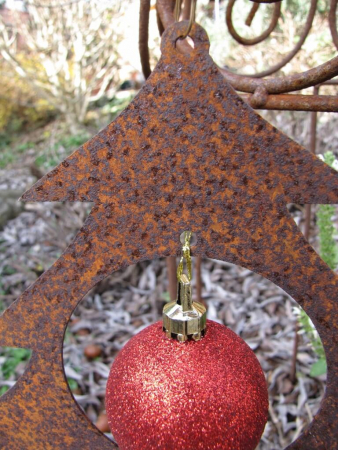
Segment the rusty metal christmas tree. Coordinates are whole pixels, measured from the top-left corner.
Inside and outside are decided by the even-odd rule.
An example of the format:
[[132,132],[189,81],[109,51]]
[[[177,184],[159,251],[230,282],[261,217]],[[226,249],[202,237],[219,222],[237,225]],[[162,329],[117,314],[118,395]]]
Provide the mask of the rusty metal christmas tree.
[[305,310],[315,324],[324,344],[328,365],[327,388],[321,409],[308,429],[289,448],[334,448],[338,431],[338,305],[336,300],[338,279],[303,237],[286,208],[286,203],[338,203],[338,173],[270,125],[243,102],[222,76],[208,54],[209,42],[205,30],[194,24],[190,34],[196,46],[191,54],[179,53],[175,42],[184,32],[187,23],[182,22],[167,29],[162,38],[162,56],[156,68],[136,98],[118,118],[44,177],[22,196],[24,201],[92,201],[95,205],[75,240],[49,270],[44,273],[0,318],[0,345],[32,348],[33,354],[28,368],[17,384],[0,399],[0,447],[4,449],[76,449],[91,448],[110,449],[116,447],[90,423],[71,396],[63,370],[62,355],[63,334],[75,306],[91,287],[114,271],[142,260],[179,254],[178,235],[187,228],[197,235],[199,254],[241,265],[266,277],[288,292]]

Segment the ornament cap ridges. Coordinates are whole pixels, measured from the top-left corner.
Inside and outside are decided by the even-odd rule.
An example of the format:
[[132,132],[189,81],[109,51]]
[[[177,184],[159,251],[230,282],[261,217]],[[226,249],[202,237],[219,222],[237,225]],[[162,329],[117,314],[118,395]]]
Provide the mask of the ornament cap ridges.
[[163,328],[168,338],[173,338],[181,342],[184,342],[190,339],[197,341],[201,339],[205,334],[206,322],[206,308],[200,303],[192,301],[191,290],[191,284],[188,278],[185,274],[182,274],[179,279],[177,300],[164,306],[163,311]]

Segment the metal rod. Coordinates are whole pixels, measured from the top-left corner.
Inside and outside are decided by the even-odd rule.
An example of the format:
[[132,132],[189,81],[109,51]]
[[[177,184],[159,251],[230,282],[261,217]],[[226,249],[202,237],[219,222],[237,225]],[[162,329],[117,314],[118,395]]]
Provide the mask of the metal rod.
[[141,61],[142,71],[144,75],[145,79],[147,79],[151,73],[148,41],[149,37],[149,18],[150,4],[150,0],[141,0],[140,10],[139,31],[139,52]]
[[245,25],[249,27],[250,27],[254,18],[259,7],[259,3],[254,3],[252,6],[252,7],[245,22]]
[[197,302],[201,303],[205,303],[203,302],[202,301],[202,285],[201,268],[202,258],[201,256],[197,256],[195,260],[196,262],[195,268],[196,278],[196,298]]
[[312,111],[319,112],[338,112],[338,96],[320,95],[310,95],[290,94],[268,95],[264,104],[257,104],[255,101],[254,95],[250,94],[241,94],[241,97],[255,109],[276,110]]
[[185,0],[183,5],[182,16],[182,20],[189,20],[190,16],[191,6],[191,0]]
[[166,258],[166,261],[168,273],[168,288],[170,299],[171,301],[175,301],[177,296],[177,281],[176,270],[177,272],[176,263],[176,257],[171,256]]
[[291,382],[294,383],[296,380],[296,372],[297,358],[299,341],[299,337],[298,333],[299,329],[298,319],[296,319],[295,328],[295,333],[293,351],[291,366],[290,375]]

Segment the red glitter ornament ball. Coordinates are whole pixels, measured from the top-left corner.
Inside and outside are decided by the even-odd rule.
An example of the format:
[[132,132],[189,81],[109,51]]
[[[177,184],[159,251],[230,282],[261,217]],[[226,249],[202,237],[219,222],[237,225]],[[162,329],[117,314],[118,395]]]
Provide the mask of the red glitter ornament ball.
[[181,343],[173,339],[168,339],[162,329],[162,321],[150,326],[131,339],[118,355],[112,366],[108,381],[106,395],[106,409],[111,430],[121,450],[149,450],[156,449],[178,450],[217,449],[250,450],[257,446],[267,420],[268,408],[268,395],[265,378],[259,363],[253,352],[243,340],[228,328],[212,321],[207,321],[207,329],[205,337],[199,341],[189,341]]

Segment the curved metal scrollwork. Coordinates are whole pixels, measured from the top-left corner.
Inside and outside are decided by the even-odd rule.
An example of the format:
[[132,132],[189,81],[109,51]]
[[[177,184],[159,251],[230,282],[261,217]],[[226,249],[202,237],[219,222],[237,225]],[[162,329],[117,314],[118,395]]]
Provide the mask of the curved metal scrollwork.
[[[280,16],[281,10],[281,3],[275,3],[273,12],[270,23],[267,29],[260,35],[254,38],[245,38],[239,35],[235,28],[232,18],[232,14],[233,10],[236,0],[229,0],[228,5],[226,11],[226,23],[229,31],[232,37],[240,44],[249,46],[254,45],[263,41],[268,37],[275,28],[278,22]],[[259,7],[259,3],[254,3],[246,21],[246,25],[250,26],[253,19]]]
[[338,36],[336,19],[336,15],[338,0],[331,0],[330,4],[329,19],[329,25],[331,33],[332,39],[337,49],[338,49]]
[[[252,94],[244,98],[255,108],[300,110],[313,111],[325,111],[338,112],[338,96],[326,96],[280,95],[296,91],[328,82],[338,75],[338,56],[317,67],[301,73],[281,77],[265,78],[277,72],[293,59],[295,55],[299,52],[307,38],[311,29],[317,9],[318,0],[309,0],[309,10],[303,30],[295,47],[278,63],[262,72],[246,75],[235,73],[230,68],[219,68],[220,72],[235,89],[241,92]],[[259,36],[252,38],[245,38],[239,35],[232,21],[232,12],[235,5],[235,0],[229,0],[226,15],[226,22],[231,36],[239,43],[243,45],[254,45],[267,39],[271,34],[277,25],[281,12],[282,1],[270,0],[250,0],[253,4],[250,12],[245,22],[249,27],[261,3],[272,4],[273,11],[270,23],[265,31]],[[150,0],[141,0],[140,31],[140,52],[143,71],[146,78],[150,75],[151,71],[149,61],[148,38],[148,24],[150,5]],[[175,1],[157,0],[156,6],[157,10],[160,33],[174,22],[173,12]],[[336,21],[336,13],[338,0],[331,0],[329,15],[329,25],[333,41],[338,50],[338,35]],[[185,42],[179,42],[180,50],[186,53],[191,52],[192,48]],[[259,92],[261,98],[265,98],[264,102],[256,100]],[[182,14],[183,18],[187,19],[186,15]],[[187,12],[186,4],[183,9]]]
[[[296,45],[282,60],[267,70],[254,74],[250,74],[251,77],[258,78],[263,78],[277,72],[292,60],[302,47],[311,29],[317,8],[318,0],[311,0],[310,7],[304,28]],[[251,39],[241,38],[236,31],[232,19],[232,11],[236,0],[229,0],[226,15],[226,22],[231,36],[239,43],[243,45],[254,45],[263,41],[268,38],[277,25],[281,10],[281,3],[275,3],[274,9],[271,20],[270,25],[266,31],[256,38]],[[249,24],[247,20],[245,24]],[[255,4],[252,6],[259,5],[259,4]]]

